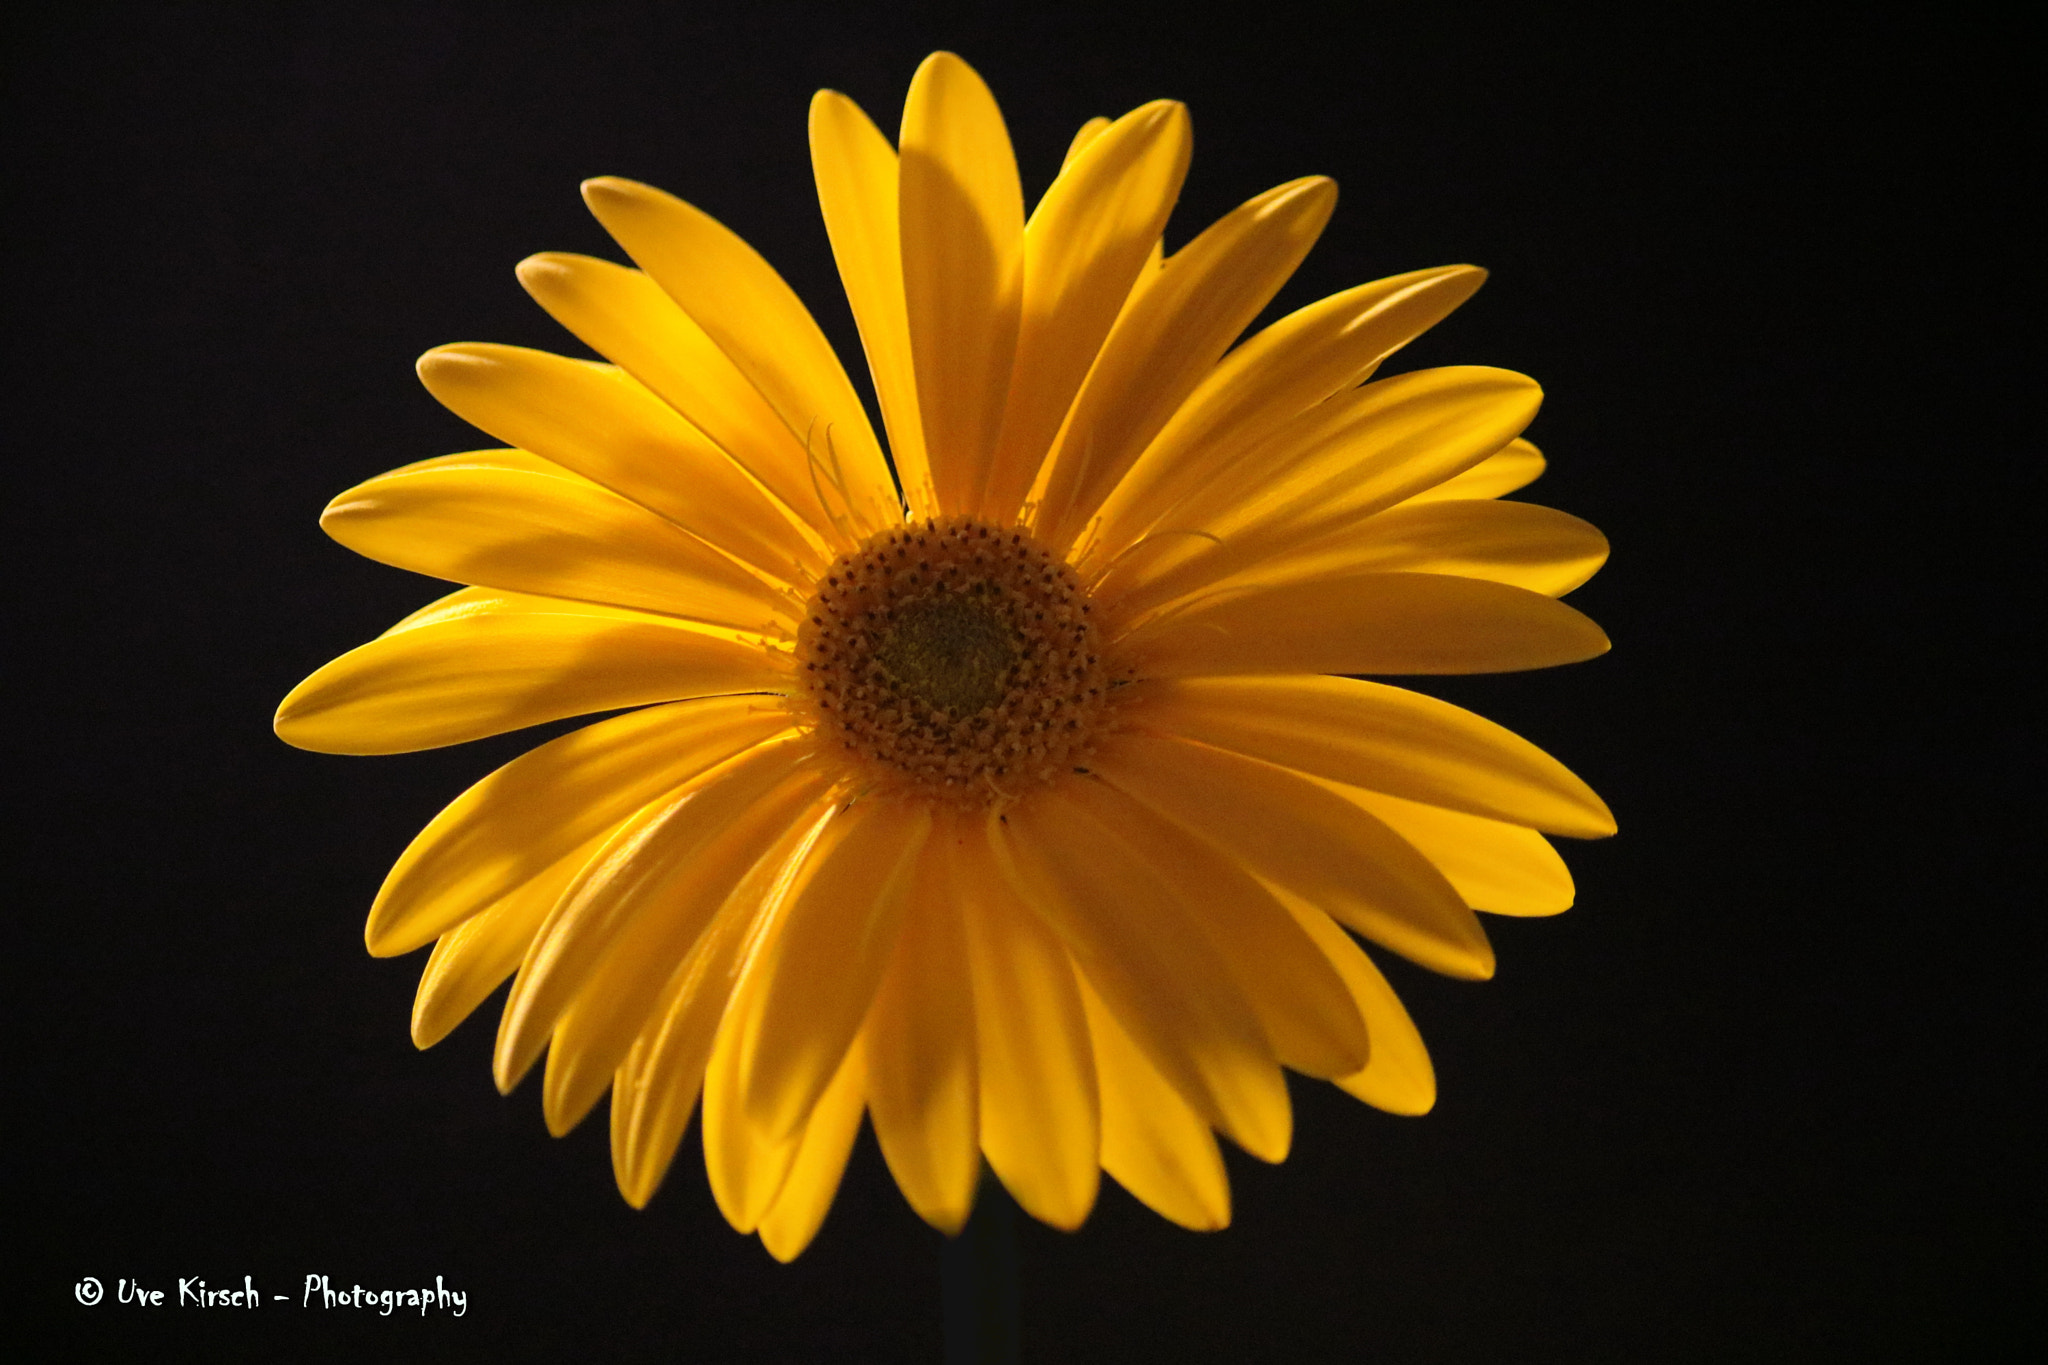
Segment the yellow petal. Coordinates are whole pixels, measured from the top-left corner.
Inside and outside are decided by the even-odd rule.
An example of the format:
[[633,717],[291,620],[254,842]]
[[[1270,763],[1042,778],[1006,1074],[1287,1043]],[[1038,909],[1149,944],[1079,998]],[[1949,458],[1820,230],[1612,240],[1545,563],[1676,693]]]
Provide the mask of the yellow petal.
[[[641,962],[654,947],[671,967],[679,962],[768,841],[758,837],[715,857],[722,838],[785,785],[795,788],[781,804],[786,807],[810,793],[808,784],[789,781],[793,769],[816,755],[812,741],[794,734],[750,749],[634,815],[623,823],[571,884],[535,938],[506,1002],[494,1056],[494,1073],[501,1091],[510,1091],[546,1045],[562,1012],[587,986],[593,969],[628,938]],[[612,1071],[616,1056],[590,1070],[600,1077]],[[650,997],[666,972],[647,983]]]
[[837,264],[860,334],[889,438],[890,449],[910,513],[920,518],[940,514],[923,436],[905,297],[899,222],[898,159],[894,148],[855,103],[839,92],[824,90],[813,96],[809,119],[811,157],[820,205]]
[[1025,228],[1022,314],[1001,437],[980,509],[991,521],[1005,525],[1015,519],[1080,387],[1162,231],[1187,171],[1192,136],[1185,106],[1160,99],[1123,116],[1062,169]]
[[1566,864],[1541,834],[1532,829],[1365,790],[1332,784],[1335,791],[1378,817],[1438,868],[1470,907],[1491,913],[1518,916],[1545,916],[1560,913],[1573,905],[1574,883]]
[[[684,698],[779,691],[789,686],[784,655],[670,619],[554,599],[503,595],[462,614],[389,633],[339,657],[303,681],[281,703],[274,725],[280,737],[295,746],[329,753],[399,753],[448,745],[575,715]],[[781,712],[781,702],[757,695],[741,705],[753,711]]]
[[608,836],[603,833],[582,843],[440,936],[422,973],[411,1020],[411,1037],[416,1047],[425,1049],[438,1043],[516,970],[533,938],[562,893]]
[[1108,501],[1093,537],[1100,553],[1113,556],[1194,493],[1231,472],[1232,465],[1250,448],[1338,390],[1360,383],[1376,366],[1468,299],[1485,279],[1485,272],[1471,266],[1450,266],[1395,276],[1332,295],[1281,319],[1231,352],[1205,379],[1142,455]]
[[1291,1135],[1291,1116],[1285,1085],[1264,1032],[1221,956],[1192,924],[1178,898],[1124,840],[1105,828],[1083,807],[1054,790],[1010,809],[998,849],[1009,856],[1005,871],[1036,910],[1052,925],[1084,974],[1157,1067],[1205,1118],[1254,1155],[1273,1162],[1284,1158]]
[[789,719],[751,697],[684,702],[613,717],[562,736],[517,758],[473,785],[435,817],[400,856],[377,895],[365,933],[370,953],[394,956],[422,945],[546,871],[571,852],[605,836],[639,809],[725,759],[786,729]]
[[667,982],[650,1018],[619,1068],[613,1091],[613,1161],[620,1192],[634,1207],[644,1207],[668,1170],[701,1088],[704,1096],[704,1153],[714,1195],[739,1231],[751,1231],[779,1188],[795,1148],[762,1148],[744,1117],[734,1092],[736,1029],[731,1027],[742,991],[749,989],[749,968],[764,939],[772,935],[778,908],[834,806],[822,801],[795,819],[745,876]]
[[1111,121],[1107,117],[1097,116],[1086,121],[1076,132],[1072,139],[1063,159],[1062,170],[1072,163],[1090,144],[1111,126]]
[[1023,207],[1015,159],[999,109],[983,80],[952,53],[937,52],[921,63],[907,95],[900,139],[900,217],[904,287],[923,429],[940,506],[947,511],[974,511],[979,501],[1000,429],[1016,346],[1022,273]]
[[1421,371],[1379,381],[1325,402],[1287,423],[1235,462],[1228,474],[1193,493],[1170,517],[1105,571],[1096,592],[1115,597],[1125,620],[1344,525],[1352,524],[1478,463],[1516,437],[1540,406],[1541,390],[1526,377],[1503,370],[1466,366]]
[[1175,1223],[1195,1231],[1214,1231],[1229,1225],[1230,1199],[1227,1174],[1210,1128],[1146,1058],[1091,987],[1081,983],[1102,1097],[1102,1166],[1141,1202]]
[[[688,842],[662,830],[661,869],[632,869],[633,893],[652,902],[604,947],[560,1017],[549,1042],[543,1101],[550,1129],[560,1135],[581,1121],[624,1061],[636,1038],[657,1028],[669,1011],[661,1003],[671,983],[709,960],[691,955],[744,876],[820,802],[826,779],[815,764],[800,764],[703,842]],[[728,807],[747,795],[746,784],[726,784],[712,797]],[[701,801],[694,820],[711,823]]]
[[1262,880],[1289,889],[1366,936],[1432,970],[1467,979],[1483,979],[1493,974],[1493,953],[1475,916],[1436,869],[1383,824],[1305,777],[1265,763],[1179,739],[1128,734],[1097,759],[1098,766],[1125,790],[1234,856]]
[[978,1087],[972,985],[960,892],[956,889],[942,824],[919,857],[895,954],[864,1029],[869,1103],[878,1144],[905,1197],[920,1216],[949,1235],[957,1235],[971,1211],[980,1165],[976,1096]]
[[552,252],[531,256],[516,268],[522,285],[556,320],[671,406],[792,513],[791,524],[818,548],[830,544],[834,555],[851,545],[834,523],[831,509],[821,501],[805,448],[760,393],[693,320],[643,272],[587,256]]
[[705,435],[635,379],[611,365],[572,359],[526,348],[482,343],[462,343],[429,350],[418,362],[419,377],[435,398],[461,417],[509,444],[559,464],[659,514],[695,537],[742,560],[779,582],[802,581],[825,562],[785,509]]
[[1391,1113],[1416,1116],[1431,1110],[1437,1094],[1433,1067],[1418,1030],[1383,975],[1351,937],[1325,913],[1281,887],[1272,888],[1321,947],[1346,984],[1366,1023],[1372,1044],[1370,1060],[1358,1073],[1336,1079],[1336,1084],[1364,1102]]
[[1589,579],[1608,558],[1607,540],[1594,526],[1564,513],[1526,503],[1470,499],[1407,502],[1284,551],[1214,585],[1218,592],[1311,578],[1366,572],[1414,572],[1478,578],[1552,596],[1563,596]]
[[1412,503],[1454,499],[1493,499],[1514,492],[1534,481],[1546,468],[1546,460],[1536,446],[1525,439],[1519,438],[1480,463],[1433,486],[1411,494],[1408,501]]
[[1123,638],[1120,648],[1146,677],[1307,673],[1414,675],[1502,672],[1555,666],[1596,657],[1611,647],[1603,632],[1583,614],[1547,595],[1484,580],[1431,573],[1380,573],[1362,572],[1220,591],[1143,623]]
[[1119,317],[1070,414],[1045,478],[1035,523],[1041,538],[1063,552],[1103,499],[1234,340],[1295,269],[1327,221],[1335,199],[1334,182],[1312,176],[1267,191],[1226,216],[1170,257]]
[[1146,717],[1171,733],[1333,780],[1415,801],[1576,837],[1603,837],[1616,831],[1612,813],[1585,783],[1539,748],[1502,727],[1454,705],[1403,689],[1345,678],[1219,678],[1146,684]]
[[1365,1064],[1368,1048],[1365,1029],[1343,985],[1317,949],[1254,876],[1220,850],[1114,788],[1114,773],[1107,773],[1107,784],[1074,783],[1065,796],[1128,844],[1177,899],[1185,915],[1207,936],[1255,1013],[1281,1064],[1324,1079],[1355,1071]]
[[749,630],[787,634],[798,606],[792,589],[772,585],[714,548],[640,505],[572,472],[518,452],[484,451],[426,461],[378,476],[336,497],[321,515],[322,530],[354,551],[384,563],[456,582],[646,610]]
[[701,210],[651,187],[612,176],[583,182],[585,204],[634,261],[700,326],[763,396],[806,450],[819,484],[856,539],[901,521],[901,515],[888,470],[855,390],[816,322],[782,278],[743,240]]
[[980,1140],[989,1164],[1022,1208],[1039,1220],[1068,1231],[1080,1227],[1092,1208],[1099,1185],[1099,1098],[1083,1008],[1070,959],[1048,927],[1017,895],[996,864],[986,822],[961,822],[940,828],[934,846],[948,856],[963,918],[973,990]]
[[805,1123],[794,1161],[775,1201],[760,1222],[758,1231],[764,1247],[780,1262],[791,1263],[813,1240],[833,1202],[859,1129],[864,1100],[863,1048],[857,1043],[851,1048]]
[[855,803],[827,828],[791,897],[775,944],[761,969],[766,973],[759,1014],[740,1057],[748,1116],[765,1137],[776,1142],[797,1132],[836,1071],[870,1007],[893,954],[917,857],[930,829],[931,813],[920,803],[873,799]]

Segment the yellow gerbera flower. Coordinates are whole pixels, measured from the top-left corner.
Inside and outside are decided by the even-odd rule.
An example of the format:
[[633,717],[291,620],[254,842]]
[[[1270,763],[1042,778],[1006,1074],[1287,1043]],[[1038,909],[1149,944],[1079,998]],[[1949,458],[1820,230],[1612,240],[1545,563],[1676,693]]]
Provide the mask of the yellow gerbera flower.
[[484,778],[434,819],[397,862],[371,910],[366,941],[376,955],[432,943],[412,1032],[428,1047],[516,970],[497,1039],[495,1078],[509,1090],[545,1050],[544,1114],[563,1133],[609,1089],[618,1185],[635,1206],[652,1197],[699,1102],[707,1171],[725,1216],[787,1260],[809,1243],[831,1202],[864,1111],[909,1203],[942,1230],[962,1227],[984,1159],[1030,1214],[1069,1229],[1088,1216],[1103,1169],[1167,1218],[1200,1229],[1229,1220],[1227,1181],[1212,1131],[1273,1162],[1291,1141],[1284,1065],[1401,1114],[1429,1109],[1435,1082],[1416,1030],[1352,933],[1441,973],[1483,979],[1494,959],[1474,911],[1547,915],[1571,903],[1571,878],[1541,834],[1607,835],[1612,817],[1586,785],[1528,742],[1449,703],[1344,675],[1488,672],[1580,661],[1608,648],[1599,629],[1558,600],[1604,561],[1601,535],[1563,513],[1495,499],[1536,477],[1543,458],[1520,438],[1540,391],[1520,374],[1462,366],[1371,380],[1382,361],[1473,293],[1483,272],[1456,265],[1373,282],[1319,301],[1230,347],[1302,259],[1333,209],[1334,184],[1311,176],[1259,195],[1162,260],[1161,231],[1190,159],[1187,111],[1167,100],[1082,127],[1056,180],[1027,219],[1004,121],[980,77],[944,52],[920,66],[895,150],[848,98],[820,92],[809,133],[822,211],[874,376],[896,477],[837,358],[798,298],[749,246],[702,211],[647,186],[605,177],[583,186],[588,205],[639,268],[546,253],[518,269],[533,297],[610,365],[483,343],[434,349],[419,370],[435,397],[509,447],[426,460],[368,481],[330,504],[322,527],[360,554],[466,586],[321,669],[284,700],[277,733],[315,751],[380,754],[441,746],[578,714],[637,708],[552,740]]

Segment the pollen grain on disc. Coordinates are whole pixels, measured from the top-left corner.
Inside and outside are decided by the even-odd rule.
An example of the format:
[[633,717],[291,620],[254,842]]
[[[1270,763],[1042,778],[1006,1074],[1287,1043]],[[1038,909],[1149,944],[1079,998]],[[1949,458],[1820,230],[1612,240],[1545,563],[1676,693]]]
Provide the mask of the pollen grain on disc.
[[1084,763],[1110,716],[1116,674],[1103,657],[1090,603],[1071,570],[1024,531],[956,515],[885,530],[833,564],[818,582],[799,633],[797,652],[804,708],[822,736],[836,741],[872,771],[880,786],[972,807],[1003,804]]

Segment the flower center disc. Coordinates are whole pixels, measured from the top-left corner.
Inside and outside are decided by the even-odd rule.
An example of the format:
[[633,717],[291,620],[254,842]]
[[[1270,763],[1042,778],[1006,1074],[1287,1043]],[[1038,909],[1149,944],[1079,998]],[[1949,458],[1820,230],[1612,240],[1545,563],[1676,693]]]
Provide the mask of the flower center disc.
[[809,716],[820,732],[862,759],[886,785],[970,806],[999,804],[1082,763],[1105,719],[1113,680],[1100,659],[1088,598],[1069,568],[1020,530],[996,528],[971,518],[949,517],[886,531],[837,561],[818,584],[797,643]]

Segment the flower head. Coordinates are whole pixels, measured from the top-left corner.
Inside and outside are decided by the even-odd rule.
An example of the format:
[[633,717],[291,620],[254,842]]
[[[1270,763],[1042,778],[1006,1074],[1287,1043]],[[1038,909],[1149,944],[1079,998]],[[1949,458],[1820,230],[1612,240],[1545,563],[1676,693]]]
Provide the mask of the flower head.
[[491,344],[439,347],[419,364],[431,392],[506,446],[429,460],[374,478],[331,503],[323,528],[368,557],[465,585],[318,671],[283,702],[277,732],[297,746],[344,754],[416,751],[580,714],[630,709],[539,746],[463,792],[405,850],[372,907],[366,941],[381,956],[433,944],[412,1022],[418,1045],[434,1043],[510,975],[494,1070],[508,1091],[545,1051],[544,1114],[556,1133],[578,1124],[609,1088],[615,1174],[634,1205],[651,1198],[694,1111],[720,1208],[785,1260],[807,1245],[827,1211],[864,1112],[907,1199],[937,1227],[961,1227],[984,1159],[1032,1215],[1066,1228],[1087,1217],[1103,1169],[1172,1221],[1212,1229],[1230,1214],[1215,1132],[1275,1162],[1291,1140],[1286,1066],[1401,1114],[1429,1109],[1435,1086],[1421,1040],[1354,934],[1441,973],[1482,979],[1494,960],[1474,911],[1547,915],[1571,903],[1571,878],[1540,832],[1597,837],[1614,828],[1601,800],[1553,759],[1503,729],[1442,701],[1351,676],[1506,671],[1583,660],[1608,647],[1598,628],[1558,600],[1604,561],[1600,534],[1563,513],[1497,499],[1538,475],[1543,458],[1520,437],[1540,394],[1522,375],[1464,366],[1375,378],[1386,359],[1474,292],[1483,272],[1455,265],[1372,282],[1319,301],[1238,342],[1325,226],[1336,190],[1312,177],[1261,194],[1162,259],[1160,234],[1190,159],[1187,111],[1167,100],[1082,127],[1056,180],[1027,218],[1002,116],[976,73],[941,52],[913,80],[896,149],[846,97],[822,91],[809,120],[819,198],[887,426],[888,458],[845,371],[803,305],[761,257],[707,214],[643,184],[593,179],[585,200],[638,268],[549,253],[520,265],[525,288],[609,365]]

